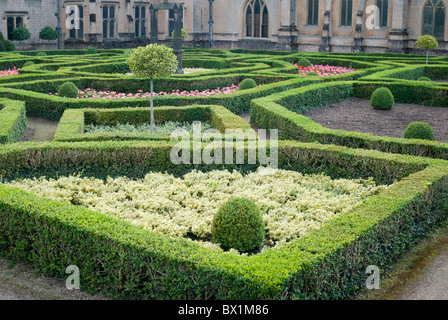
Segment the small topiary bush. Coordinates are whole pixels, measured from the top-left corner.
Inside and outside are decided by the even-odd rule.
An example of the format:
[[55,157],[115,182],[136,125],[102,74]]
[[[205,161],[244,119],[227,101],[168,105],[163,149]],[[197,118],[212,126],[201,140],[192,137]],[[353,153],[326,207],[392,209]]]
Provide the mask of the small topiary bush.
[[319,74],[318,73],[313,71],[314,72],[311,72],[307,73],[307,76],[319,76]]
[[426,77],[420,77],[420,79],[419,77],[417,81],[432,81],[430,78]]
[[298,66],[307,67],[311,66],[312,65],[310,61],[308,59],[304,58],[300,59],[298,62]]
[[370,102],[371,106],[375,109],[382,110],[391,110],[394,105],[394,97],[391,91],[387,88],[377,88],[373,93],[371,97]]
[[50,26],[46,26],[40,30],[39,34],[39,38],[43,40],[56,40],[58,37],[58,31],[53,28]]
[[12,31],[12,39],[16,41],[23,41],[29,39],[30,39],[31,35],[30,31],[26,28],[22,26],[20,26]]
[[44,52],[40,52],[35,55],[39,57],[42,56],[46,56],[48,55]]
[[74,98],[78,97],[78,89],[75,84],[74,84],[71,82],[64,82],[60,87],[58,92],[58,96],[63,97]]
[[429,140],[433,141],[434,139],[434,134],[433,130],[429,124],[422,122],[413,122],[405,129],[404,134],[404,138],[407,139],[418,139]]
[[359,51],[361,52],[357,52],[356,55],[357,56],[367,56],[367,53],[363,51]]
[[25,67],[29,66],[34,65],[34,62],[30,61],[27,62],[22,66]]
[[243,198],[233,198],[222,205],[215,216],[212,223],[212,238],[213,242],[220,244],[223,249],[228,250],[233,248],[241,252],[249,252],[260,248],[264,241],[265,237],[265,224],[263,220],[259,209],[252,200]]
[[16,49],[14,42],[9,40],[5,40],[4,43],[6,50],[7,51],[15,51]]
[[88,47],[86,50],[86,54],[97,54],[97,50],[93,47]]
[[257,83],[252,79],[248,79],[250,78],[246,79],[245,79],[240,83],[239,90],[244,90],[251,89],[257,87]]

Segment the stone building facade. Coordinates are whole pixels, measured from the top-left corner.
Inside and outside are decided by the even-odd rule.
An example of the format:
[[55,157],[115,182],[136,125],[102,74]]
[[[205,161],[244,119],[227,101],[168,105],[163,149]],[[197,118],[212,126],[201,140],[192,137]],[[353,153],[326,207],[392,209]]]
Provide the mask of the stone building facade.
[[[183,27],[190,35],[185,45],[201,47],[210,47],[210,38],[215,48],[237,48],[334,52],[356,52],[362,50],[368,52],[418,52],[415,46],[416,39],[423,34],[433,34],[440,40],[438,53],[446,55],[448,51],[448,19],[447,14],[448,0],[176,0],[184,4],[183,17]],[[41,28],[47,25],[57,27],[57,12],[60,16],[61,34],[61,48],[80,48],[91,46],[102,48],[113,48],[132,47],[149,43],[151,24],[151,4],[160,3],[166,0],[0,0],[0,13],[3,17],[0,30],[6,37],[11,34],[11,30],[19,25],[23,25],[31,31],[33,37],[18,46],[27,49],[56,46],[56,42],[41,41],[37,38]],[[159,38],[162,43],[170,41],[174,23],[174,13],[170,10],[158,11],[157,21]]]

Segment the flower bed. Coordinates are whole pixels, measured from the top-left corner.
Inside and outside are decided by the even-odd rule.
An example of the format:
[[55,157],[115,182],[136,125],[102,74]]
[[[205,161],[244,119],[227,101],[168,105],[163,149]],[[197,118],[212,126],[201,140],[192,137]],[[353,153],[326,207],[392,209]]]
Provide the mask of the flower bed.
[[[128,124],[118,124],[113,126],[103,125],[98,125],[90,124],[85,127],[85,133],[150,133],[150,124],[145,124],[135,125],[127,123]],[[157,124],[154,127],[154,134],[170,134],[177,130],[181,130],[192,133],[193,131],[193,123],[168,121],[163,123]],[[208,130],[213,128],[210,123],[202,122],[200,127],[202,131]]]
[[[167,174],[151,173],[141,180],[134,180],[124,177],[104,180],[77,176],[63,177],[56,180],[43,178],[19,180],[8,184],[42,196],[85,207],[124,219],[143,228],[172,236],[192,236],[203,241],[211,240],[211,226],[213,218],[221,205],[232,197],[243,197],[252,199],[261,209],[266,226],[267,236],[265,248],[277,244],[284,244],[292,240],[303,237],[315,230],[319,229],[329,221],[350,211],[361,204],[363,200],[385,188],[384,186],[377,187],[373,179],[363,180],[332,179],[324,175],[304,175],[295,171],[275,170],[260,167],[258,171],[244,176],[236,171],[214,171],[206,173],[194,171],[179,178]],[[219,250],[219,247],[209,242],[205,244]]]
[[[139,90],[137,93],[119,93],[115,91],[98,91],[94,89],[88,88],[84,90],[78,90],[79,97],[76,99],[92,99],[96,98],[107,99],[115,99],[138,98],[150,98],[150,92],[143,92],[143,90]],[[210,90],[199,91],[199,90],[188,91],[172,90],[171,92],[161,91],[163,92],[154,93],[154,96],[174,96],[189,97],[206,96],[226,94],[230,94],[235,92],[238,90],[239,86],[233,84],[227,87]],[[50,91],[49,95],[53,95]],[[55,92],[54,95],[59,95]]]
[[12,69],[8,69],[6,70],[0,71],[0,77],[12,76],[20,74],[17,72],[21,69],[14,67]]
[[298,67],[300,76],[301,75],[306,75],[311,72],[317,72],[318,75],[324,77],[333,76],[354,72],[358,70],[356,69],[336,66],[322,65],[312,65],[308,67],[298,66],[297,62],[294,66]]

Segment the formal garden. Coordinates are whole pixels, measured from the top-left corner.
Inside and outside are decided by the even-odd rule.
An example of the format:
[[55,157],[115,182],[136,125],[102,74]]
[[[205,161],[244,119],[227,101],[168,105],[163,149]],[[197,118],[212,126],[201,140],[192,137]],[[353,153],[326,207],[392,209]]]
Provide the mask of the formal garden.
[[[67,265],[79,266],[82,291],[99,292],[113,298],[136,299],[340,299],[352,296],[366,287],[366,267],[376,265],[385,274],[405,253],[448,217],[448,57],[383,53],[316,53],[184,48],[182,75],[174,73],[176,62],[171,60],[170,73],[160,69],[157,77],[141,72],[132,50],[98,50],[82,50],[0,52],[0,256],[29,264],[47,276],[65,278]],[[197,122],[201,122],[200,134],[237,129],[254,132],[256,141],[261,142],[255,131],[278,129],[278,169],[266,167],[258,158],[255,163],[173,163],[169,155],[177,142],[169,138],[174,130],[193,132]],[[36,119],[53,123],[54,129],[47,141],[33,141],[29,137],[30,122]],[[248,158],[250,137],[239,143],[237,138],[229,144]],[[262,142],[268,145],[275,143],[269,137]]]

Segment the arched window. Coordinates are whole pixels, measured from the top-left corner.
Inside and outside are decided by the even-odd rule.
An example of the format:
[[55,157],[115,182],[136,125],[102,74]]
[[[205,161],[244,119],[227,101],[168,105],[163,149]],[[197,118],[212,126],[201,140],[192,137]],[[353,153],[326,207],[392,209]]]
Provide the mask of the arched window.
[[387,27],[388,23],[388,0],[377,0],[377,5],[379,9],[379,17],[380,27]]
[[428,0],[425,5],[423,13],[423,28],[422,33],[426,35],[431,35],[437,38],[443,38],[444,36],[445,23],[446,11],[445,5],[444,5],[442,0]]
[[136,6],[135,9],[135,37],[146,37],[146,7],[142,6]]
[[263,0],[251,0],[248,5],[246,12],[245,18],[246,28],[246,37],[263,38],[268,38],[269,23],[269,19],[268,10]]
[[115,6],[104,6],[103,9],[103,37],[104,39],[108,39],[115,38]]
[[308,0],[308,25],[318,25],[319,7],[319,0]]
[[353,1],[351,0],[341,0],[341,26],[350,26],[352,25],[353,5]]

